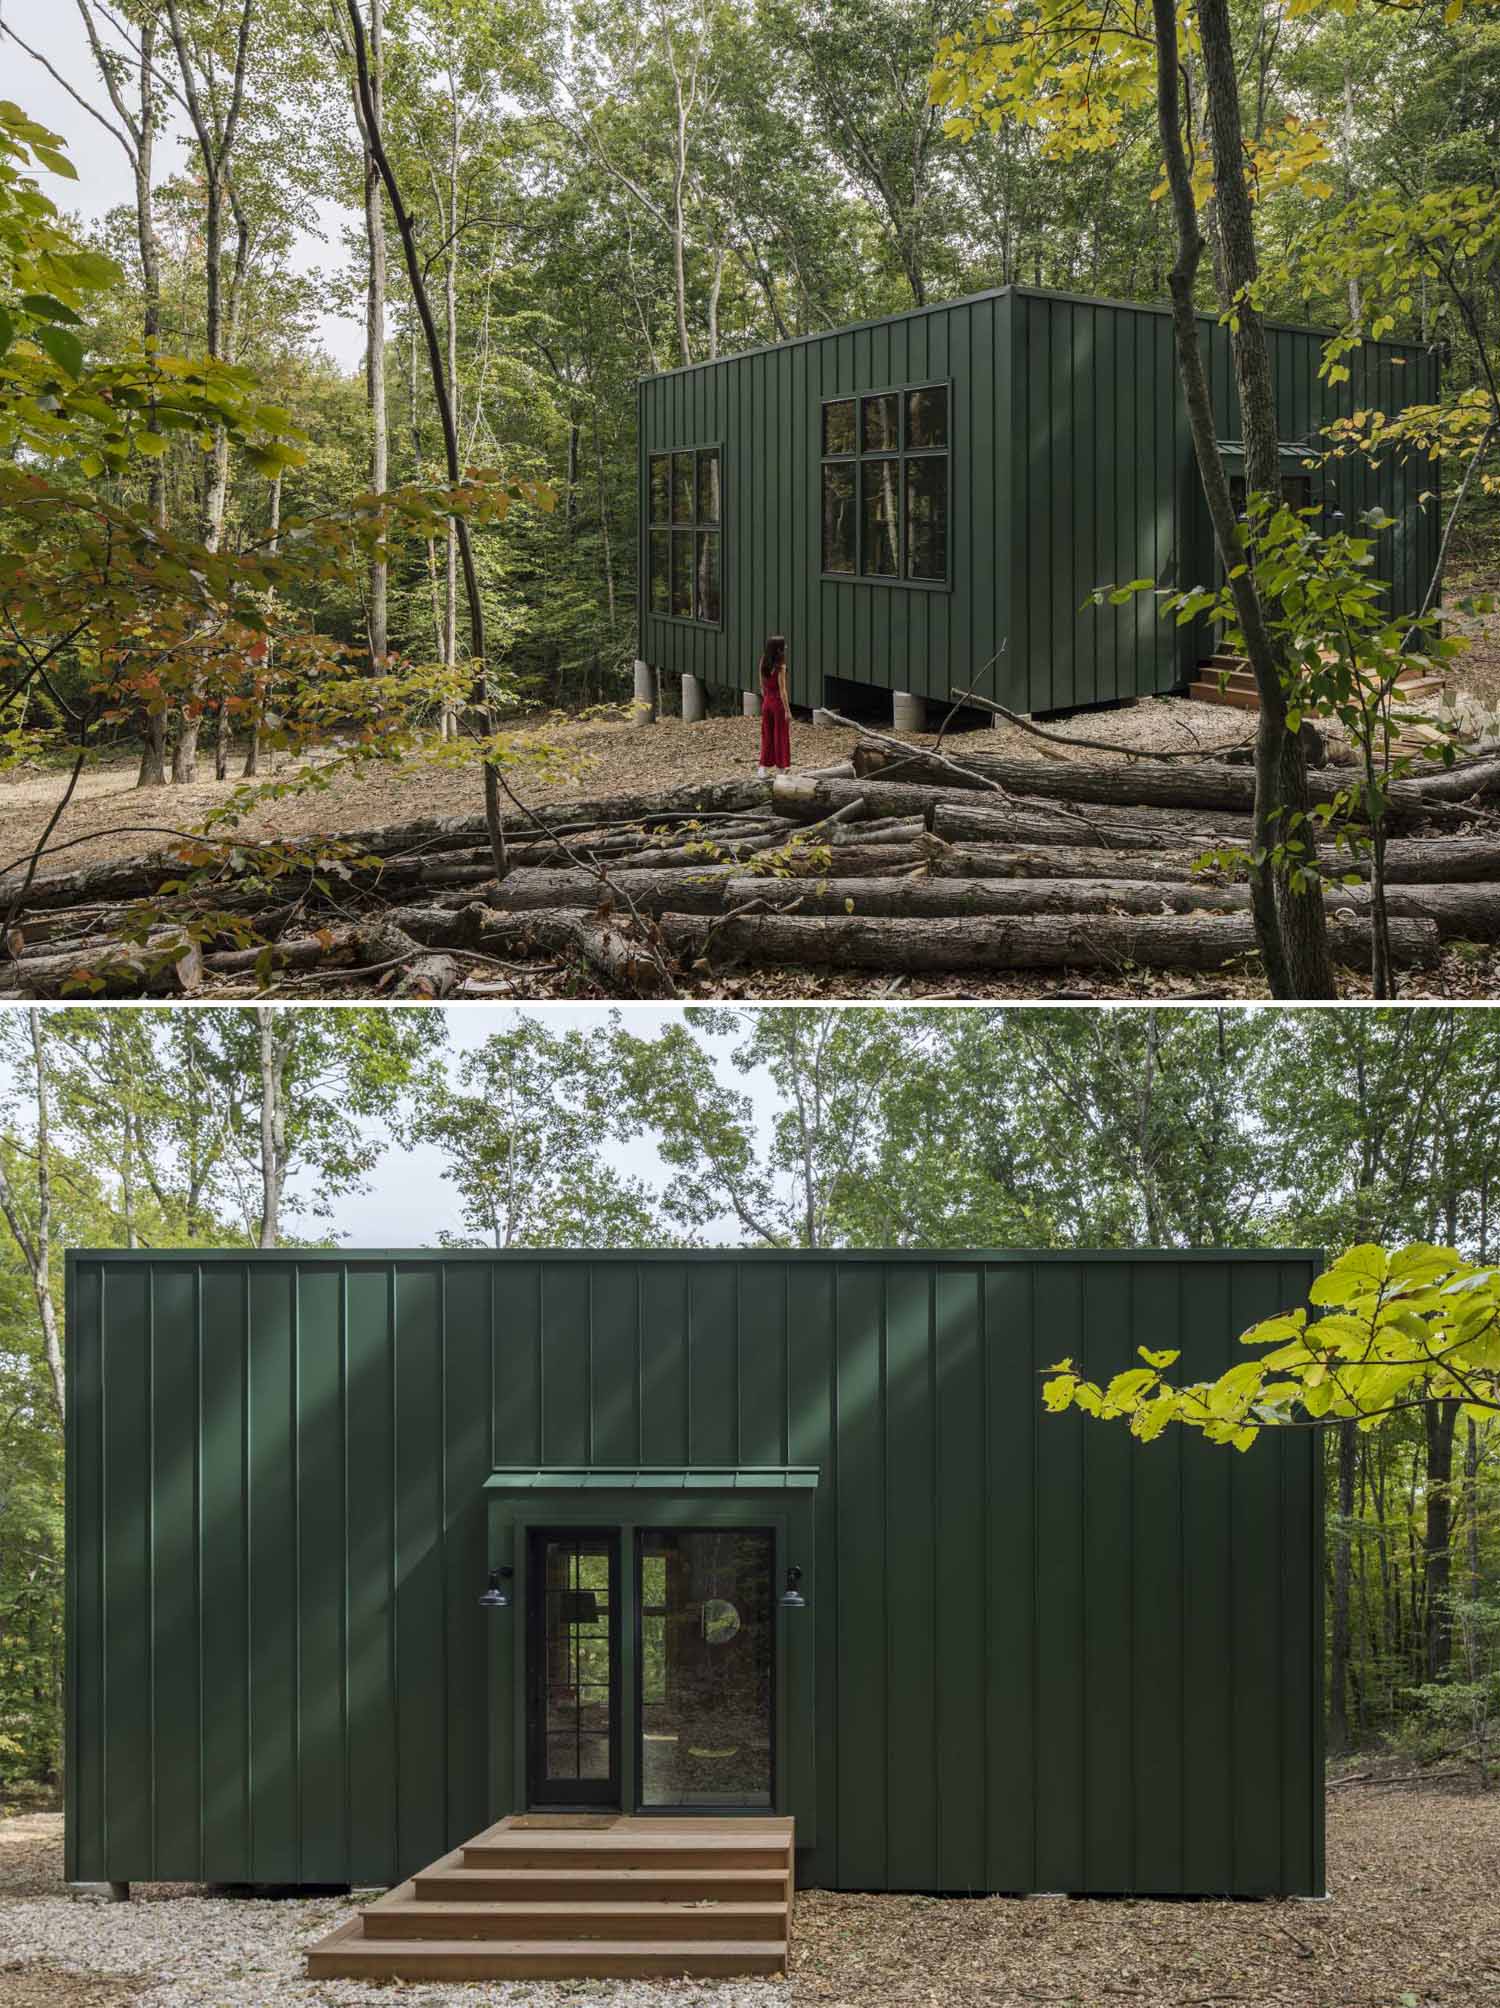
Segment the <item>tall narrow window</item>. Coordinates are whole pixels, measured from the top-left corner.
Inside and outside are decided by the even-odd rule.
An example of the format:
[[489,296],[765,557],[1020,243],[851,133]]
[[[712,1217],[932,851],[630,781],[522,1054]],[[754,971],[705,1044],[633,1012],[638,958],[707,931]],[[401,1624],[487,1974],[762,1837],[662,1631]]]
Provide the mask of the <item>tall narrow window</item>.
[[821,570],[827,575],[924,586],[947,585],[949,578],[949,493],[950,393],[946,383],[893,389],[826,401],[821,408]]
[[648,475],[648,607],[658,617],[716,626],[722,623],[722,506],[720,449],[716,446],[685,449],[650,456]]

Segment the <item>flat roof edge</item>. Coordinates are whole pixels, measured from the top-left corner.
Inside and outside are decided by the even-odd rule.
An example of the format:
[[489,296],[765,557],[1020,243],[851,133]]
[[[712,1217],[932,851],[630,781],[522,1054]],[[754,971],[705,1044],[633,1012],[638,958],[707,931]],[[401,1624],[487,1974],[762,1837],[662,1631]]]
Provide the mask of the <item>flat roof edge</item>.
[[[1011,284],[802,335],[780,342],[764,343],[664,370],[642,373],[635,381],[641,386],[762,356],[953,310],[1011,297],[1056,301],[1170,317],[1171,303],[1121,300],[1023,284]],[[1337,331],[1333,329],[1268,319],[1263,325],[1274,332],[1311,336],[1325,342]],[[1409,354],[1427,352],[1422,342],[1385,339],[1365,341],[1362,346]],[[1217,326],[1221,318],[1217,312],[1199,309],[1198,320]]]
[[425,1248],[286,1247],[275,1249],[168,1249],[68,1248],[66,1259],[122,1265],[229,1263],[354,1265],[396,1262],[422,1264],[481,1262],[503,1264],[544,1262],[833,1263],[1124,1263],[1154,1261],[1190,1262],[1323,1260],[1325,1250],[1305,1248],[1144,1248],[1056,1250],[1000,1249],[884,1249],[728,1248],[583,1249],[513,1248],[505,1250]]

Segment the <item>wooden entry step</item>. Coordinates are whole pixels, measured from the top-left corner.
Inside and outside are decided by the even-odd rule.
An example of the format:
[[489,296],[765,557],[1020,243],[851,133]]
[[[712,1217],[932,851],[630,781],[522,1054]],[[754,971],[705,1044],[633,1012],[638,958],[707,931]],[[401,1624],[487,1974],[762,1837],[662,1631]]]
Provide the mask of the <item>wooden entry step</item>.
[[[1257,684],[1246,659],[1222,652],[1199,666],[1186,694],[1198,701],[1256,711],[1260,708]],[[1403,704],[1434,709],[1445,685],[1440,678],[1414,675],[1402,678],[1399,687]],[[1426,727],[1411,727],[1396,744],[1401,752],[1419,752],[1424,744],[1441,736]]]
[[548,1818],[543,1822],[520,1817],[502,1820],[367,1907],[306,1953],[308,1977],[448,1980],[772,1975],[786,1972],[794,1874],[794,1822],[783,1818]]

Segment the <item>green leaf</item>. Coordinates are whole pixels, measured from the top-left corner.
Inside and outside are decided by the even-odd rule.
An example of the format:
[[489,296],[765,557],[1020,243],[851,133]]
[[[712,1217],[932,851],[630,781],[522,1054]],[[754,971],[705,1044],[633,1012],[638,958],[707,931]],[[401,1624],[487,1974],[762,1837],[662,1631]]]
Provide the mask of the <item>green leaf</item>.
[[4,306],[0,304],[0,355],[4,354],[14,341],[15,335],[14,323]]
[[44,326],[36,330],[36,340],[49,356],[76,381],[83,375],[84,352],[82,343],[77,336],[67,329],[50,326]]
[[40,321],[83,326],[81,318],[77,313],[51,295],[31,294],[22,297],[18,305],[29,314]]

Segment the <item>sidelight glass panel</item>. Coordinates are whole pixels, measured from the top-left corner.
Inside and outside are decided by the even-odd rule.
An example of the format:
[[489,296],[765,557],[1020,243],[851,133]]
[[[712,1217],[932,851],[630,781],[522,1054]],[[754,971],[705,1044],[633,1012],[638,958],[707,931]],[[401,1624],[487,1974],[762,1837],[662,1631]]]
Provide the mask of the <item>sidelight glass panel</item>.
[[719,458],[717,450],[707,449],[699,452],[697,459],[697,521],[701,524],[717,524],[720,519],[720,491]]
[[945,447],[948,443],[947,386],[933,386],[907,392],[907,447],[913,450]]
[[671,519],[671,461],[668,455],[653,455],[650,459],[649,488],[649,511],[651,523],[668,523]]
[[689,531],[674,531],[672,535],[671,614],[680,618],[691,618],[693,603],[693,533]]
[[772,1802],[772,1694],[774,1651],[773,1535],[765,1530],[645,1530],[638,1536],[642,1632],[641,1703],[641,1804],[649,1806],[769,1806]]
[[854,574],[856,567],[855,516],[855,471],[853,463],[824,465],[822,472],[822,570],[829,573]]
[[854,453],[856,447],[855,402],[852,398],[828,403],[823,406],[823,435],[822,450],[825,455],[845,455]]
[[862,452],[896,451],[900,446],[899,429],[900,395],[894,392],[865,397],[862,401]]
[[700,531],[697,535],[697,553],[695,569],[694,619],[716,625],[720,619],[720,539],[717,531]]
[[612,1774],[611,1704],[613,1611],[610,1590],[610,1548],[603,1540],[548,1539],[543,1556],[544,1583],[542,1621],[543,1688],[543,1784],[609,1782]]
[[650,534],[650,608],[653,613],[664,615],[670,613],[670,531],[654,529]]
[[694,454],[690,451],[672,455],[672,522],[691,524],[694,520]]
[[897,458],[861,461],[861,569],[864,576],[895,577],[900,573],[899,488],[901,463]]
[[907,576],[912,579],[940,581],[946,579],[947,487],[947,455],[906,460],[906,518]]

